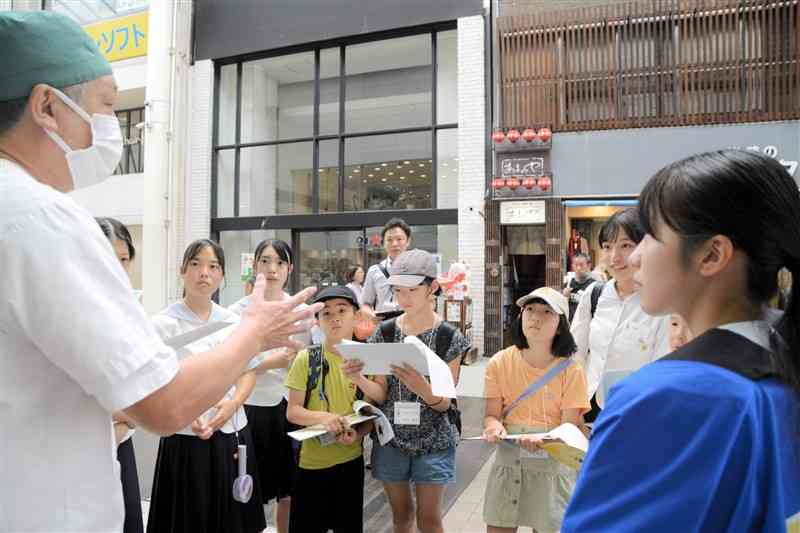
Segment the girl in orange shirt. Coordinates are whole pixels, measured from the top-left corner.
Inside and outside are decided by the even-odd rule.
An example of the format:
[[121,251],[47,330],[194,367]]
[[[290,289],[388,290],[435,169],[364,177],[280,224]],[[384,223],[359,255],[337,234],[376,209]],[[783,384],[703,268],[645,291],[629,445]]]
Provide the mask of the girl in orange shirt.
[[519,439],[519,446],[499,439],[504,435],[545,432],[567,422],[583,428],[583,414],[589,410],[585,372],[578,363],[572,362],[537,391],[520,402],[511,411],[505,412],[526,389],[576,350],[575,342],[569,330],[567,300],[561,293],[545,286],[517,300],[521,312],[512,329],[512,346],[495,354],[487,366],[485,380],[486,413],[483,437],[490,442],[500,442],[487,486],[484,505],[484,519],[489,533],[516,532],[518,527],[528,527],[538,532],[558,531],[575,482],[576,473],[550,457],[538,447],[538,440],[530,437]]

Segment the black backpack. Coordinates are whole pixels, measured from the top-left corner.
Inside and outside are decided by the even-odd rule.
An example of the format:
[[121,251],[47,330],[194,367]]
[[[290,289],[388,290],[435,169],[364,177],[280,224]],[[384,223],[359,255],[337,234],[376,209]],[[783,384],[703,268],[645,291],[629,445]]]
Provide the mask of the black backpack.
[[[592,287],[590,298],[590,307],[591,317],[594,318],[600,296],[606,283],[602,281],[597,281]],[[600,412],[600,408],[596,402],[596,396],[593,396],[590,400],[591,410],[584,415],[585,422],[591,423],[595,421]]]
[[[307,348],[309,360],[308,375],[303,406],[307,410],[313,389],[319,384],[323,389],[324,394],[324,383],[330,369],[328,362],[324,358],[323,353],[323,349],[321,345],[314,345]],[[292,440],[296,463],[299,464],[299,454],[302,443]],[[289,431],[295,431],[305,427],[288,422]],[[364,397],[363,391],[359,388],[356,388],[356,399],[361,401]]]
[[[443,361],[449,349],[454,335],[458,328],[446,321],[442,321],[439,326],[436,336],[436,341],[435,352]],[[450,408],[446,411],[449,421],[455,425],[460,436],[462,431],[462,427],[461,414],[458,408],[457,399],[451,399],[451,403]],[[380,330],[385,343],[389,339],[394,340],[397,326],[395,317],[380,323]]]
[[[315,345],[307,348],[309,360],[308,376],[303,407],[307,409],[313,389],[320,383],[320,376],[322,381],[321,384],[324,393],[324,381],[328,374],[330,369],[327,361],[323,356],[323,350],[321,345]],[[359,388],[356,388],[356,399],[361,401],[364,397],[363,391]]]
[[590,297],[590,309],[591,317],[594,318],[596,311],[599,299],[605,285],[605,282],[599,281],[593,285],[592,290]]

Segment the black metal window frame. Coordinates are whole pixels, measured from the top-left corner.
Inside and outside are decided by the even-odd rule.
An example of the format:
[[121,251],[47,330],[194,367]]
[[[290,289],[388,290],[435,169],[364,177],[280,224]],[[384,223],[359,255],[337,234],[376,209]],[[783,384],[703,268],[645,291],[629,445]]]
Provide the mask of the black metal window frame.
[[[138,123],[143,121],[145,112],[144,107],[114,111],[117,117],[124,124],[121,128],[124,142],[122,158],[113,175],[141,173],[143,169],[144,136],[139,131],[137,142],[131,143],[132,133],[136,132],[136,127]],[[137,120],[131,120],[138,116]],[[134,157],[135,153],[139,157]]]
[[[457,29],[456,20],[448,22],[325,41],[221,60],[215,62],[214,83],[214,118],[212,136],[211,209],[211,231],[213,236],[219,238],[219,232],[276,229],[344,229],[380,225],[393,216],[400,216],[412,225],[438,225],[457,224],[457,209],[436,209],[438,170],[438,131],[459,128],[457,123],[437,123],[438,57],[437,37],[439,33]],[[346,48],[353,45],[426,34],[431,38],[431,119],[428,125],[384,130],[345,132],[346,85]],[[381,211],[344,211],[345,142],[349,139],[393,134],[431,132],[432,178],[431,209],[420,209]],[[309,137],[245,143],[241,142],[242,78],[243,64],[250,61],[295,54],[304,52],[314,52],[313,133]],[[296,215],[270,215],[251,217],[239,217],[240,191],[240,155],[242,149],[265,146],[273,146],[310,141],[313,146],[312,169],[312,213]],[[321,51],[339,48],[339,126],[337,134],[319,134],[320,89],[320,67]],[[336,213],[320,212],[320,196],[319,155],[320,141],[337,140],[339,145],[338,169],[339,183]],[[236,65],[236,99],[235,140],[233,144],[219,144],[220,115],[220,94],[222,67]],[[234,172],[233,217],[218,217],[218,178],[219,152],[234,150]]]

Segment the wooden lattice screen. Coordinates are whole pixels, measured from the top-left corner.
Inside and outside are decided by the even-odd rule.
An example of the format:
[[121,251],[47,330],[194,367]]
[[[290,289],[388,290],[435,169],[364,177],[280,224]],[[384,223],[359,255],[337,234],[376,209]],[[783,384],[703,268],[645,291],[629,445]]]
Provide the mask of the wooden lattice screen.
[[531,6],[531,13],[497,17],[500,65],[501,119],[503,128],[548,125],[555,131],[569,131],[800,119],[800,1],[707,0],[654,0],[545,11]]

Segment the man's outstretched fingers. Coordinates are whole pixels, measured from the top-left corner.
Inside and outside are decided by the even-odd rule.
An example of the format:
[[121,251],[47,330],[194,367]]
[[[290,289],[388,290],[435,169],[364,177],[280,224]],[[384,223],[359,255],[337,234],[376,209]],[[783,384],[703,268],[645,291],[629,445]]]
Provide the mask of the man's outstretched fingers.
[[251,299],[259,302],[264,300],[264,294],[266,287],[266,280],[265,276],[261,272],[257,276],[255,284],[251,294]]
[[285,302],[290,309],[293,309],[309,300],[317,291],[317,287],[308,287],[292,296],[287,300]]

